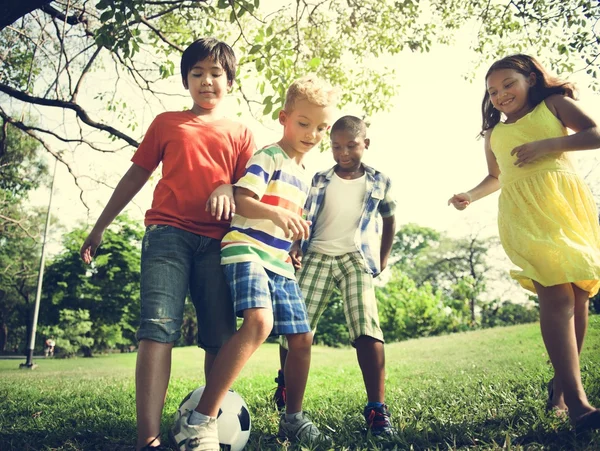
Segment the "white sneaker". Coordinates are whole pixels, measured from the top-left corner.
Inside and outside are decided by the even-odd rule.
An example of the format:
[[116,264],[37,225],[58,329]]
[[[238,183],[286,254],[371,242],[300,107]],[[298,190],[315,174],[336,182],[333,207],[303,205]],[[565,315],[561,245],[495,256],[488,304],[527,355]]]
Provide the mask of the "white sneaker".
[[220,449],[218,434],[217,420],[211,417],[208,422],[197,425],[190,425],[188,421],[193,410],[186,410],[183,415],[177,410],[175,422],[171,429],[170,434],[171,439],[179,451],[219,451]]
[[299,412],[292,421],[288,422],[285,418],[285,413],[281,416],[279,425],[278,438],[282,439],[286,439],[292,442],[300,442],[314,445],[318,444],[330,446],[331,444],[331,438],[320,432],[316,425],[313,424],[304,412]]

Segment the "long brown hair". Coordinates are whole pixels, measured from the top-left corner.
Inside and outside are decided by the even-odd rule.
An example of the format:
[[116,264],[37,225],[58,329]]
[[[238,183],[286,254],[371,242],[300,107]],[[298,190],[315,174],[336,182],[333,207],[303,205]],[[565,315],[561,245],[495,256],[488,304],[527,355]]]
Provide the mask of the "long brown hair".
[[[528,91],[528,100],[533,108],[546,98],[554,94],[560,94],[575,99],[576,90],[574,84],[552,76],[545,70],[535,58],[524,54],[518,54],[505,57],[493,63],[487,72],[485,78],[486,84],[488,78],[492,72],[503,69],[512,69],[527,77],[534,72],[536,82]],[[492,106],[489,93],[486,89],[482,104],[482,116],[483,118],[481,135],[493,127],[500,122],[501,113]]]

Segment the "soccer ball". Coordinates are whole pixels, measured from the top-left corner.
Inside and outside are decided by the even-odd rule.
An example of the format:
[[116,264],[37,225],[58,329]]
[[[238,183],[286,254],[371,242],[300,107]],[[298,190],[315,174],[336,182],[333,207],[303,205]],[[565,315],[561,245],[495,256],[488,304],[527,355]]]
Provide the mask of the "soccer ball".
[[[222,448],[229,451],[241,451],[244,447],[249,439],[251,427],[251,421],[249,412],[246,403],[238,393],[230,389],[226,395],[219,410],[217,418],[219,441]],[[201,386],[188,394],[182,401],[176,413],[176,420],[188,410],[195,409],[200,399],[205,387]]]

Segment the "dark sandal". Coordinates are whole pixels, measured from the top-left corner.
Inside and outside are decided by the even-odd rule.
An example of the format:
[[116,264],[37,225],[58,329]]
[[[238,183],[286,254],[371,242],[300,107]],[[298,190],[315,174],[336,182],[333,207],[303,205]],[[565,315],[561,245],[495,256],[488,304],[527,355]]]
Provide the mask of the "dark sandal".
[[582,415],[576,419],[571,421],[572,426],[577,430],[580,431],[596,429],[600,429],[600,409],[595,409],[583,415]]

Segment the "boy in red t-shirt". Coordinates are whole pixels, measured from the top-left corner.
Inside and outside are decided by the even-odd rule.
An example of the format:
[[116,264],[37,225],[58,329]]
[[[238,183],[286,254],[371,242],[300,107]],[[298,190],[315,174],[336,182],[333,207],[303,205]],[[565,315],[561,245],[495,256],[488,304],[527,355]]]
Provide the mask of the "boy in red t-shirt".
[[183,53],[181,63],[182,80],[193,101],[192,110],[162,113],[155,118],[132,159],[133,163],[118,185],[81,249],[81,258],[89,265],[101,241],[103,232],[148,180],[152,172],[162,163],[162,177],[155,188],[152,205],[145,215],[146,232],[142,243],[141,274],[141,323],[136,335],[139,341],[136,371],[137,450],[152,450],[171,449],[160,443],[160,421],[170,375],[171,351],[174,343],[180,336],[185,298],[189,290],[198,318],[198,345],[205,350],[204,370],[207,377],[215,357],[222,344],[235,332],[235,319],[229,290],[220,263],[220,241],[228,230],[231,214],[235,212],[232,185],[243,175],[245,167],[255,148],[251,132],[244,126],[223,117],[219,105],[233,83],[236,70],[236,59],[231,46],[212,38],[204,38],[194,42]]

